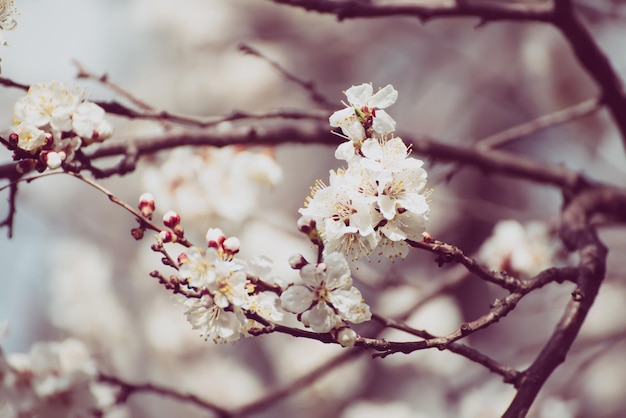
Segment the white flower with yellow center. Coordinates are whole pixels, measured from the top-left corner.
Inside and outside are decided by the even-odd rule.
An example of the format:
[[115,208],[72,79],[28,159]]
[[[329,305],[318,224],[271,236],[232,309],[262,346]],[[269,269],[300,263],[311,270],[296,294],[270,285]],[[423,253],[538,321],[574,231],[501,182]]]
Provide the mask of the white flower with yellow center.
[[297,284],[290,287],[282,293],[281,298],[283,308],[293,313],[300,314],[302,323],[316,332],[324,333],[341,326],[344,322],[359,323],[369,320],[372,316],[369,307],[365,302],[359,290],[352,286],[352,280],[349,266],[343,254],[335,252],[327,255],[322,263],[314,265],[310,264],[305,265],[299,272],[304,284]]
[[184,301],[185,314],[193,329],[198,330],[203,338],[212,340],[216,343],[234,342],[240,339],[244,330],[243,324],[246,322],[246,318],[238,311],[235,312],[227,311],[216,305],[214,301],[208,294],[199,298],[189,298]]

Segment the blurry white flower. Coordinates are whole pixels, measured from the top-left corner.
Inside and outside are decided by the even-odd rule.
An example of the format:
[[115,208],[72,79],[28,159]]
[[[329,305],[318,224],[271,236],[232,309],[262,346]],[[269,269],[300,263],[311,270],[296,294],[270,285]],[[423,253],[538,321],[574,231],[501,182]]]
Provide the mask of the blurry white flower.
[[61,152],[50,151],[50,152],[45,153],[45,161],[48,167],[48,168],[53,169],[52,170],[60,167],[62,163],[66,158],[66,156],[65,152],[61,151]]
[[[112,128],[104,119],[104,110],[95,104],[84,100],[82,91],[59,82],[33,84],[29,89],[27,95],[18,100],[14,106],[13,131],[17,137],[17,146],[33,155],[37,159],[52,169],[57,168],[63,163],[72,161],[76,150],[82,145],[88,145],[96,140],[101,141],[111,136]],[[57,154],[46,155],[45,152],[53,152]]]
[[234,147],[208,148],[178,149],[170,153],[168,159],[159,167],[153,167],[147,170],[143,178],[144,188],[152,192],[160,206],[175,210],[186,219],[186,223],[201,222],[215,223],[224,219],[239,224],[258,210],[258,202],[264,190],[277,184],[282,178],[282,170],[275,160],[264,153],[245,150],[239,150]]
[[24,122],[22,122],[14,128],[14,132],[18,135],[18,141],[17,146],[22,149],[31,153],[34,153],[47,144],[46,136],[46,132],[38,128],[31,124]]
[[70,339],[57,343],[37,343],[33,345],[28,355],[20,353],[11,354],[7,358],[8,369],[1,382],[0,402],[8,403],[13,411],[19,416],[66,417],[80,417],[88,415],[91,410],[102,407],[103,392],[98,390],[96,382],[97,368],[86,347],[77,340]]
[[523,225],[514,220],[500,221],[495,227],[492,236],[485,241],[479,251],[478,258],[491,269],[499,271],[504,270],[514,274],[521,274],[525,276],[534,276],[543,270],[552,266],[558,246],[555,240],[550,236],[548,227],[544,224],[539,222],[533,222]]
[[344,322],[359,323],[369,320],[371,316],[369,306],[365,304],[359,290],[352,286],[351,272],[345,257],[340,253],[331,253],[324,258],[324,262],[316,265],[310,264],[305,265],[300,271],[303,284],[293,285],[283,292],[281,296],[283,307],[287,310],[301,315],[301,319],[304,324],[317,332],[323,333],[339,326]]
[[109,138],[112,134],[112,127],[104,118],[105,112],[101,107],[91,102],[82,102],[76,109],[72,117],[72,130],[88,144],[95,142],[101,142]]
[[395,131],[395,121],[383,110],[397,101],[398,93],[391,85],[387,85],[374,94],[372,85],[367,82],[358,86],[354,86],[345,91],[349,104],[347,108],[337,111],[330,116],[329,121],[332,127],[340,127],[345,135],[349,137],[352,141],[359,142],[366,138],[367,134],[367,129],[371,128],[377,133],[383,135]]
[[83,99],[83,93],[75,89],[70,88],[67,84],[58,82],[45,83],[35,84],[30,87],[26,96],[16,102],[14,106],[14,124],[25,122],[39,128],[49,127],[55,136],[61,133],[72,129],[72,116],[76,109]]

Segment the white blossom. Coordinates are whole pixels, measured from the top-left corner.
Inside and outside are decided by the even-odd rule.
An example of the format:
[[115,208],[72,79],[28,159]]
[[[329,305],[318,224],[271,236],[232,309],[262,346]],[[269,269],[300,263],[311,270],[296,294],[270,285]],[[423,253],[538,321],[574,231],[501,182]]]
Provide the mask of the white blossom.
[[31,153],[34,153],[43,147],[47,143],[46,132],[29,123],[22,122],[15,127],[14,131],[18,136],[18,141],[17,146],[22,149]]
[[184,301],[185,313],[193,328],[200,331],[200,335],[206,339],[210,339],[216,343],[234,342],[240,339],[244,330],[243,323],[245,319],[242,314],[238,314],[234,312],[227,311],[216,305],[212,297],[208,295],[205,295],[200,298],[189,298]]
[[360,323],[369,320],[371,316],[369,306],[364,302],[360,291],[353,286],[350,269],[344,256],[340,253],[335,252],[328,255],[324,258],[324,262],[316,265],[310,264],[305,265],[299,272],[304,284],[297,284],[290,287],[282,293],[281,298],[284,309],[294,313],[301,314],[302,323],[316,332],[324,333],[340,326],[345,322]]
[[354,86],[345,91],[349,103],[346,108],[333,113],[329,119],[331,126],[336,127],[340,127],[345,135],[353,141],[359,142],[366,138],[367,134],[367,129],[371,127],[377,134],[383,135],[395,131],[395,121],[383,110],[397,101],[398,93],[391,85],[387,85],[374,94],[372,85],[367,82],[358,86]]
[[320,182],[314,190],[311,197],[307,202],[306,206],[298,211],[304,216],[308,216],[315,220],[324,240],[326,252],[340,251],[352,258],[369,255],[378,243],[379,237],[374,228],[377,224],[381,217],[375,210],[373,204],[376,198],[359,192],[361,181],[358,170],[340,170],[330,172],[330,185],[327,186]]
[[30,87],[26,96],[16,102],[14,106],[14,122],[20,123],[24,122],[39,128],[49,127],[51,131],[55,136],[61,134],[59,133],[72,130],[72,116],[76,109],[83,99],[83,93],[70,87],[66,83],[52,82],[46,83],[35,84]]
[[[61,164],[71,162],[77,150],[83,145],[88,145],[95,141],[102,141],[111,136],[112,130],[110,125],[104,118],[105,114],[103,109],[94,103],[84,100],[83,92],[66,84],[58,82],[33,84],[29,89],[27,95],[18,100],[14,106],[13,131],[17,136],[17,146],[47,164],[49,168],[58,168]],[[58,153],[46,156],[49,152]],[[37,154],[41,151],[42,155]]]
[[95,142],[101,142],[109,138],[112,134],[112,127],[104,118],[105,112],[101,107],[91,102],[82,102],[76,109],[72,117],[72,130],[88,144]]

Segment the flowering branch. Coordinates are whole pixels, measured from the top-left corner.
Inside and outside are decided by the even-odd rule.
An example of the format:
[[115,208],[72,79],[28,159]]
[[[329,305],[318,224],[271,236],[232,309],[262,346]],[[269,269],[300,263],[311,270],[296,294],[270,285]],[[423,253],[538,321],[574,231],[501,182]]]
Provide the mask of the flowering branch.
[[566,355],[577,336],[590,308],[593,304],[606,273],[606,258],[608,250],[598,237],[595,229],[591,224],[591,217],[595,214],[601,213],[622,222],[626,222],[626,191],[612,188],[598,188],[593,190],[582,192],[566,205],[562,217],[561,238],[569,248],[578,250],[581,258],[577,276],[577,287],[552,335],[530,367],[524,373],[524,378],[513,401],[503,416],[505,418],[515,418],[530,407],[542,386],[558,365],[564,362]]

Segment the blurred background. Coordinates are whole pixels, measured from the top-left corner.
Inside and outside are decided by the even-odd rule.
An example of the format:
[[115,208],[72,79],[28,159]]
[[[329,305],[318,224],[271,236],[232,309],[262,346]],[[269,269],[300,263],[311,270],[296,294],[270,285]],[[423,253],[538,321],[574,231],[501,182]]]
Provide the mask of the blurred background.
[[[282,108],[317,109],[304,90],[289,82],[266,61],[237,51],[243,41],[304,80],[314,80],[318,89],[341,109],[342,91],[355,84],[372,81],[375,88],[391,83],[399,92],[399,100],[387,111],[396,119],[399,132],[431,136],[443,142],[467,145],[502,130],[595,97],[597,91],[556,29],[540,24],[490,23],[479,28],[475,19],[437,20],[422,26],[416,19],[396,18],[345,21],[263,1],[241,0],[16,0],[18,28],[5,34],[10,46],[1,48],[2,76],[26,84],[58,80],[84,85],[92,100],[120,99],[97,82],[76,79],[75,60],[95,74],[108,74],[109,79],[155,108],[201,116],[228,114],[234,110],[260,111]],[[33,342],[76,337],[88,344],[103,370],[134,382],[152,382],[192,393],[227,407],[242,405],[291,382],[346,351],[336,347],[275,334],[220,347],[202,340],[191,328],[168,292],[147,275],[154,269],[166,270],[149,248],[150,238],[136,243],[128,233],[135,224],[132,217],[95,190],[67,176],[51,176],[20,186],[13,239],[0,238],[0,322],[9,321],[9,333],[1,343],[6,352],[27,351]],[[515,391],[485,369],[449,352],[429,351],[372,360],[367,354],[355,357],[304,390],[252,416],[265,417],[484,417],[501,416]],[[100,183],[133,206],[144,191],[155,193],[158,213],[171,208],[158,206],[165,199],[180,211],[186,231],[200,243],[208,227],[218,227],[242,240],[242,257],[264,254],[273,259],[275,276],[294,278],[285,260],[295,252],[311,254],[311,248],[296,232],[297,213],[316,178],[328,179],[328,170],[340,166],[330,146],[282,145],[273,151],[283,180],[259,186],[252,199],[238,195],[236,181],[223,193],[183,204],[152,189],[175,182],[177,163],[182,173],[191,169],[166,152],[141,161],[137,172]],[[621,417],[626,407],[623,390],[626,385],[626,284],[621,256],[626,249],[623,226],[601,226],[601,236],[610,247],[608,276],[596,304],[569,356],[544,387],[529,416],[546,418]],[[450,181],[443,181],[452,166],[424,157],[433,191],[430,234],[475,255],[500,220],[539,221],[548,228],[557,225],[562,196],[554,188],[483,173],[473,168],[459,167]],[[431,254],[412,251],[405,262],[361,262],[353,269],[357,285],[374,311],[388,317],[410,310],[408,324],[442,335],[487,312],[499,291],[452,266],[438,269]],[[624,185],[626,170],[623,145],[605,110],[596,114],[537,133],[506,145],[505,149],[549,163],[562,165],[611,184]],[[531,363],[552,331],[572,291],[572,285],[552,285],[524,300],[506,319],[466,341],[497,360],[522,370]],[[581,16],[622,76],[626,76],[626,13],[620,1],[578,1]],[[208,416],[194,407],[148,395],[134,395],[117,415],[133,417]],[[126,141],[160,132],[159,124],[110,117],[116,128],[113,140]],[[10,128],[13,103],[25,93],[16,89],[0,88],[0,129]],[[211,204],[225,197],[242,210],[241,219],[231,219]],[[407,339],[407,334],[385,333],[389,339]],[[10,162],[10,152],[0,152],[0,162]],[[183,161],[200,151],[183,151]],[[218,165],[220,154],[204,162]],[[216,174],[226,183],[229,170]]]

